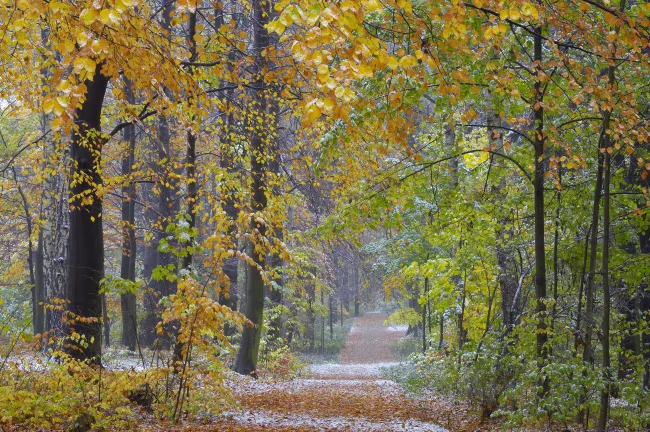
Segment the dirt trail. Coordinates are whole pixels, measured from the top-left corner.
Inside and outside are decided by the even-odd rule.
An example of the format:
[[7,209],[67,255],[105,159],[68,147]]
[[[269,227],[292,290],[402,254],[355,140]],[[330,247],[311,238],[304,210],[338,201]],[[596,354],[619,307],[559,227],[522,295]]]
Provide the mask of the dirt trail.
[[312,365],[310,379],[299,379],[288,382],[274,383],[255,381],[245,378],[235,389],[236,397],[245,411],[228,413],[218,421],[216,430],[247,431],[388,431],[445,432],[445,429],[435,424],[436,416],[433,410],[424,408],[420,403],[406,397],[397,384],[389,380],[380,378],[381,368],[397,364],[390,349],[405,332],[403,327],[387,327],[382,324],[388,316],[384,313],[370,313],[356,319],[340,356],[340,363]]
[[340,354],[340,364],[368,364],[377,363],[396,362],[397,360],[392,353],[391,349],[404,334],[406,329],[401,326],[395,327],[387,327],[383,325],[389,314],[381,313],[370,313],[356,319],[346,340],[346,344]]

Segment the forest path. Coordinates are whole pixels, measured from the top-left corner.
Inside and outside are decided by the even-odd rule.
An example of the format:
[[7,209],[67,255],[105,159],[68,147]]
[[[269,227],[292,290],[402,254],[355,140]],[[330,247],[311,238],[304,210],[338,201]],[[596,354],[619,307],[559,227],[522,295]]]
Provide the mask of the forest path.
[[431,409],[427,409],[419,402],[406,396],[397,384],[387,379],[381,379],[381,369],[398,363],[390,349],[405,332],[405,327],[387,327],[382,325],[388,316],[384,313],[369,313],[355,319],[338,364],[325,364],[311,365],[311,378],[275,383],[255,381],[246,378],[234,390],[243,411],[229,413],[219,420],[217,430],[246,431],[388,431],[445,432],[443,428],[434,423],[438,416]]

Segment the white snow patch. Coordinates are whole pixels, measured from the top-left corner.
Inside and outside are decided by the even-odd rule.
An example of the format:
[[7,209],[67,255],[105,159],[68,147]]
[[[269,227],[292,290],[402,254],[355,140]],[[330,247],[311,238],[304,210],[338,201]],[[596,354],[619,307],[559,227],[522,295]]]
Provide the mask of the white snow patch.
[[116,357],[108,358],[104,357],[102,360],[104,367],[109,370],[115,371],[132,370],[138,372],[144,371],[146,367],[143,367],[142,359],[135,357]]
[[429,432],[447,432],[444,428],[434,424],[409,419],[404,421],[396,420],[389,422],[374,422],[363,418],[325,417],[312,417],[304,415],[288,414],[276,414],[265,411],[224,412],[221,417],[241,424],[277,428],[308,428],[312,430],[330,431],[334,430],[359,431],[400,431]]
[[392,332],[400,332],[405,333],[408,331],[408,327],[410,327],[406,324],[401,324],[399,325],[390,325],[386,327],[386,330]]
[[311,365],[310,369],[313,374],[324,376],[330,375],[337,376],[366,377],[375,377],[380,375],[381,369],[392,367],[400,364],[396,362],[387,362],[385,363],[353,364],[321,364]]

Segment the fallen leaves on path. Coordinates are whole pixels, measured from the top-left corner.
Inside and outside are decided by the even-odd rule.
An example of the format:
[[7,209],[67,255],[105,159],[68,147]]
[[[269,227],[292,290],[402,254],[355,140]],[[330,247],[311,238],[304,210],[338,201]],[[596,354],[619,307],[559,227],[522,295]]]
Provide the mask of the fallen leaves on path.
[[387,314],[368,314],[356,319],[341,355],[339,364],[311,365],[311,379],[298,379],[287,382],[264,382],[242,377],[232,379],[233,392],[243,411],[228,413],[220,418],[211,430],[252,431],[397,431],[402,430],[420,432],[469,431],[475,431],[480,424],[480,417],[469,413],[468,407],[433,398],[418,400],[407,396],[395,382],[381,378],[381,369],[398,363],[390,349],[404,333],[383,326]]

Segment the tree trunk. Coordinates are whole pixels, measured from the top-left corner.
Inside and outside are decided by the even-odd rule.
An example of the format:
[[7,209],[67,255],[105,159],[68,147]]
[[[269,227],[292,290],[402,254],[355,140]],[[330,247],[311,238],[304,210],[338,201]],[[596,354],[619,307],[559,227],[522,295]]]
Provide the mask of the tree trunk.
[[[136,193],[135,184],[130,177],[135,160],[136,131],[134,123],[125,127],[123,134],[124,141],[128,143],[128,150],[122,161],[122,175],[125,179],[125,183],[122,187],[122,207],[121,211],[122,225],[122,251],[120,277],[125,280],[136,282],[136,257],[137,253],[135,231],[135,205]],[[136,348],[137,335],[136,294],[131,292],[121,294],[121,300],[122,334],[121,343],[134,352]],[[131,82],[125,81],[124,90],[128,102],[133,105],[135,102]]]
[[[157,255],[158,235],[154,232],[145,244],[143,258],[143,277],[147,285],[144,290],[143,301],[144,316],[140,324],[140,332],[139,330],[140,343],[144,346],[150,347],[154,345],[156,337],[155,327],[157,320],[156,316],[158,307],[159,295],[154,288],[154,282],[152,278],[153,271],[157,265],[158,253]],[[149,202],[144,210],[144,216],[145,226],[155,226],[158,217],[156,212],[153,207],[153,203]],[[153,188],[150,183],[144,183],[141,187],[141,194],[143,198],[150,197],[154,197]]]
[[332,296],[330,293],[329,298],[329,325],[330,335],[330,339],[333,339],[333,307]]
[[[189,222],[189,228],[192,229],[196,227],[196,210],[198,194],[198,188],[196,168],[196,146],[197,138],[191,127],[187,132],[186,165],[187,211]],[[190,53],[189,62],[195,62],[198,56],[197,51],[197,47],[195,38],[196,32],[197,17],[196,12],[189,13],[189,29],[187,38],[187,42],[190,48]],[[192,264],[193,254],[191,250],[187,250],[181,265],[183,269],[189,268]],[[191,238],[185,247],[191,247],[193,241]],[[188,71],[191,75],[193,68],[189,68]]]
[[34,253],[34,283],[35,311],[33,319],[34,319],[34,334],[42,334],[45,330],[45,313],[44,304],[45,300],[44,281],[43,254],[43,242],[41,233],[38,234],[37,247]]
[[[178,183],[177,178],[169,162],[172,158],[171,136],[169,120],[162,115],[158,119],[158,159],[169,161],[163,169],[159,183],[159,193],[158,212],[160,219],[160,226],[157,236],[158,249],[156,262],[159,267],[170,269],[173,273],[178,263],[174,254],[168,250],[160,250],[160,243],[165,241],[175,246],[175,240],[168,240],[167,228],[178,212],[179,204],[177,197]],[[162,298],[173,294],[176,289],[176,283],[165,278],[159,280],[154,280],[152,284],[155,292],[158,296],[158,301]],[[169,348],[176,333],[175,324],[168,324],[163,327],[163,333],[154,344],[160,344],[160,348]],[[162,312],[157,304],[154,319],[154,330],[161,321]]]
[[[35,271],[35,278],[40,275],[42,302],[53,306],[45,310],[45,329],[51,336],[62,337],[64,333],[62,316],[65,306],[63,302],[66,298],[66,288],[69,223],[69,213],[67,173],[70,169],[69,160],[59,150],[54,140],[45,137],[46,141],[44,159],[53,174],[48,174],[48,170],[44,169],[43,194],[40,210],[40,217],[43,223],[39,232],[39,242],[37,256],[40,261]],[[47,136],[53,116],[43,113],[40,117],[40,126],[42,135]],[[48,47],[49,33],[49,26],[44,26],[41,30],[41,39],[44,47]],[[52,73],[46,66],[41,70],[41,74],[45,79]]]
[[[42,286],[44,302],[53,306],[45,310],[45,330],[50,332],[51,336],[63,336],[64,332],[62,318],[63,302],[66,298],[68,250],[70,211],[68,201],[69,191],[64,171],[69,167],[69,163],[63,158],[59,159],[55,157],[58,153],[55,142],[48,142],[46,158],[53,159],[55,174],[47,175],[44,182],[44,190],[41,211],[43,222],[39,235],[40,244],[39,248],[42,261],[40,272],[42,272]],[[45,114],[41,120],[43,129],[45,129],[50,120]]]
[[[511,242],[514,237],[514,225],[510,215],[501,215],[495,234],[496,257],[499,271],[498,280],[501,297],[502,318],[505,338],[510,334],[517,323],[522,311],[522,302],[518,290],[519,284],[517,279],[516,260],[514,251]],[[491,94],[486,90],[484,94],[487,102],[487,110],[488,138],[491,148],[497,151],[503,151],[503,136],[500,128],[502,123],[501,119],[495,111]],[[502,175],[499,179],[499,183],[491,188],[491,192],[495,195],[494,199],[496,203],[501,204],[506,200],[506,176]],[[497,157],[492,159],[496,168],[506,168],[502,158]]]
[[[226,120],[222,135],[223,146],[220,156],[220,166],[225,169],[233,178],[240,177],[239,170],[232,161],[237,152],[231,138],[235,131],[237,124],[231,104],[235,97],[235,92],[232,88],[227,91],[226,104],[227,108]],[[219,304],[229,306],[235,312],[238,307],[238,268],[239,258],[234,255],[224,260],[223,271],[229,280],[229,286],[223,288],[219,295]],[[236,199],[235,188],[226,184],[222,193],[223,207],[229,222],[228,234],[232,242],[232,247],[236,250],[238,246],[236,237],[237,229],[236,225],[239,215],[239,208]],[[219,30],[224,23],[224,13],[219,7],[215,12],[215,27]],[[235,60],[235,52],[232,48],[228,54],[228,64],[230,68]],[[235,329],[229,325],[226,329],[226,334],[231,334]]]
[[[543,39],[541,26],[537,26],[534,31],[534,61],[536,62],[535,71],[534,98],[533,111],[535,128],[534,147],[535,158],[534,163],[535,170],[533,182],[534,192],[534,205],[535,233],[534,237],[535,261],[535,284],[537,321],[536,352],[539,372],[547,362],[548,352],[547,342],[548,338],[546,318],[547,314],[546,307],[546,288],[545,235],[544,181],[545,167],[543,159],[545,142],[544,129],[543,93],[544,89],[541,67],[542,59],[542,45]],[[546,393],[548,389],[548,379],[543,379],[542,393]]]
[[[67,295],[71,316],[70,335],[78,334],[85,338],[88,348],[83,348],[79,342],[74,340],[69,352],[72,357],[82,360],[89,360],[99,363],[101,352],[101,329],[102,307],[99,283],[103,276],[104,255],[102,221],[102,200],[97,194],[97,187],[103,182],[99,170],[102,146],[101,129],[101,112],[104,98],[109,79],[101,74],[101,63],[96,68],[92,81],[85,81],[87,90],[84,101],[75,113],[75,121],[77,129],[73,134],[70,149],[73,182],[70,191],[71,204],[68,267]],[[80,202],[79,197],[84,197],[84,203]]]
[[[44,311],[42,303],[42,273],[40,275],[37,283],[36,268],[37,254],[41,255],[39,250],[34,250],[33,239],[33,221],[28,200],[24,192],[18,177],[15,167],[12,167],[12,172],[16,188],[21,198],[27,231],[28,249],[27,258],[28,262],[29,278],[31,286],[32,308],[32,323],[34,335],[42,333],[44,328]],[[42,272],[42,265],[38,271]],[[40,241],[37,247],[41,246]],[[42,264],[42,259],[39,263]]]
[[[321,355],[324,355],[325,351],[325,317],[322,313],[321,316]],[[322,289],[321,291],[321,295],[320,300],[321,304],[321,308],[324,307],[324,293]]]
[[[603,354],[602,363],[605,382],[605,387],[601,394],[601,408],[597,428],[598,432],[604,432],[607,428],[609,405],[609,399],[611,388],[611,378],[609,369],[611,364],[610,355],[610,318],[611,302],[609,272],[610,223],[610,188],[611,166],[611,138],[609,130],[611,117],[611,108],[603,110],[603,122],[601,134],[604,159],[603,161],[604,167],[603,216],[603,243],[602,266],[603,290],[603,313],[601,326],[603,342]],[[615,66],[608,66],[608,85],[613,88],[615,84]],[[620,7],[624,9],[625,1],[622,1]],[[614,47],[613,56],[617,53]]]
[[[264,295],[264,282],[257,266],[264,266],[265,256],[264,251],[256,251],[253,246],[252,255],[254,265],[248,264],[246,311],[245,315],[253,323],[253,327],[245,326],[243,333],[236,363],[236,372],[245,375],[256,375],[257,362],[263,321]],[[261,53],[269,46],[269,36],[265,26],[268,23],[271,9],[269,0],[263,3],[257,0],[252,2],[253,14],[253,40],[254,50],[257,54],[254,87],[256,92],[254,96],[255,104],[254,109],[258,109],[258,117],[266,118],[267,107],[263,74],[265,68],[265,60]],[[252,126],[253,132],[251,138],[251,170],[253,194],[253,211],[258,212],[264,211],[267,206],[266,188],[267,156],[265,125],[253,121]],[[267,234],[267,227],[262,223],[255,222],[253,217],[253,230],[257,230],[260,239]]]
[[[603,432],[607,429],[607,423],[609,407],[609,398],[611,387],[610,383],[611,377],[609,373],[610,363],[610,316],[611,302],[609,282],[609,255],[610,233],[610,175],[611,171],[610,166],[610,154],[606,151],[605,153],[603,211],[603,247],[602,266],[603,288],[603,313],[601,330],[603,335],[603,355],[602,362],[606,385],[601,394],[601,407],[597,430]],[[609,148],[609,142],[606,142],[606,148]],[[613,68],[610,68],[612,74],[613,76]]]
[[[279,108],[277,100],[273,99],[268,103],[270,116],[269,122],[272,126],[272,130],[268,131],[269,139],[268,137],[271,154],[268,169],[273,185],[272,190],[275,197],[280,196],[281,192],[279,185],[279,181],[281,162],[280,143],[278,134],[279,132]],[[283,285],[282,272],[284,262],[279,253],[274,253],[269,256],[269,266],[278,274],[275,280],[275,284],[269,286],[268,294],[268,298],[270,302],[270,307],[277,308],[282,305],[283,297],[281,289]],[[281,343],[282,314],[279,310],[269,322],[268,336],[268,340],[272,347],[278,347]],[[275,242],[279,244],[284,240],[282,229],[276,231],[276,237]]]

